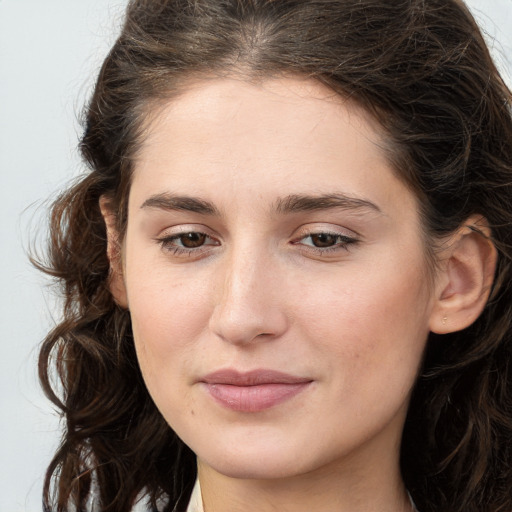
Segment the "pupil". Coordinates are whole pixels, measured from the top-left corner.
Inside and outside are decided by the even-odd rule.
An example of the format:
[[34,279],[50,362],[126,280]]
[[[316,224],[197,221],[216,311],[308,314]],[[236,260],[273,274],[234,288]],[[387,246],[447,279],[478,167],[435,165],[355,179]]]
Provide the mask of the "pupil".
[[184,247],[191,248],[195,248],[203,245],[206,239],[206,235],[201,233],[187,233],[181,236],[181,242]]
[[311,240],[312,238],[313,244],[317,247],[328,247],[334,245],[335,245],[337,236],[333,235],[324,233],[320,234],[311,235]]

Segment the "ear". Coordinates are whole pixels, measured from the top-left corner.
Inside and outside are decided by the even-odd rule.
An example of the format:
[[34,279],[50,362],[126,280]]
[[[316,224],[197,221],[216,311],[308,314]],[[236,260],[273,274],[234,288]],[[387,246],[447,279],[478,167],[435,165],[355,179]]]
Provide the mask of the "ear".
[[101,196],[99,202],[100,209],[106,226],[107,240],[107,254],[110,264],[109,289],[117,304],[124,308],[128,308],[127,296],[123,273],[122,256],[122,252],[119,240],[119,235],[116,223],[116,215],[111,206],[109,199],[105,196]]
[[486,220],[479,216],[472,216],[464,224],[448,241],[445,255],[441,255],[442,259],[441,267],[436,277],[436,289],[435,302],[430,320],[430,331],[440,334],[444,334],[461,330],[469,326],[476,320],[483,310],[488,299],[494,278],[497,256],[497,251],[490,238],[491,233]]

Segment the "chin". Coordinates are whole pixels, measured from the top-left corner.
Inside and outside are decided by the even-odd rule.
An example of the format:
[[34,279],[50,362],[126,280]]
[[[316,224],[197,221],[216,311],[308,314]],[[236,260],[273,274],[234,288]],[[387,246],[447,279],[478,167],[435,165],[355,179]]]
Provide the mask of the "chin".
[[282,445],[273,447],[268,442],[265,447],[258,444],[251,445],[247,443],[242,448],[234,446],[230,448],[220,445],[214,450],[209,449],[196,451],[199,460],[217,472],[227,477],[241,479],[277,479],[295,476],[313,469],[307,467],[306,458],[303,453],[303,448],[287,446],[284,450]]
[[302,473],[297,463],[297,455],[290,461],[279,460],[272,458],[270,460],[266,457],[256,456],[252,457],[248,460],[244,457],[232,460],[224,455],[223,460],[203,460],[204,463],[209,466],[218,473],[230,478],[240,479],[265,480],[281,479],[296,476]]

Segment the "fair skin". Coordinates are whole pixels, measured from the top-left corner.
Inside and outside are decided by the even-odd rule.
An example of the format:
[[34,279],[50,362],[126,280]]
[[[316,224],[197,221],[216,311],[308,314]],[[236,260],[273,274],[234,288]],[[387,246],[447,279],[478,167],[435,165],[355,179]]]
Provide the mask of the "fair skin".
[[[468,230],[456,234],[434,277],[427,264],[416,198],[392,170],[380,147],[384,137],[369,115],[316,82],[290,77],[253,84],[232,78],[201,81],[154,113],[137,159],[128,206],[128,225],[122,248],[122,264],[113,259],[112,292],[119,303],[130,310],[137,355],[148,390],[168,423],[197,455],[205,512],[239,511],[394,512],[411,510],[398,468],[400,440],[409,400],[429,331],[446,332],[471,324],[486,298],[487,274],[492,271],[492,250]],[[115,236],[107,200],[101,204],[109,229],[111,257]],[[468,262],[485,256],[490,263],[471,266]],[[235,373],[240,382],[225,382]]]

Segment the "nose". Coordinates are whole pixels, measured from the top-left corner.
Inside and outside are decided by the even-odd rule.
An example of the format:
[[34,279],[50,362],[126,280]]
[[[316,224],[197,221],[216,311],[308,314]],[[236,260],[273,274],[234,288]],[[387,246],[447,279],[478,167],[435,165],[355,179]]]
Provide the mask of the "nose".
[[239,345],[247,344],[251,342],[274,339],[280,336],[287,330],[288,322],[282,287],[282,273],[267,255],[248,251],[231,254],[223,264],[222,272],[217,276],[219,285],[216,304],[211,315],[209,325],[211,332],[228,342]]

